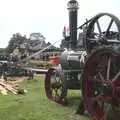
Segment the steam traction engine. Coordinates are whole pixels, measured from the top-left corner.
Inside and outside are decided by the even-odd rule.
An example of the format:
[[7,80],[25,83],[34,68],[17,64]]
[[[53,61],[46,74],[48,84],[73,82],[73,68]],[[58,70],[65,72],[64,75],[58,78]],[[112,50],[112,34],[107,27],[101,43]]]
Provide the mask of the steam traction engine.
[[[118,18],[111,14],[107,13],[102,13],[98,14],[94,17],[79,27],[82,31],[79,36],[80,36],[77,41],[77,16],[78,4],[76,0],[70,0],[68,4],[69,16],[69,21],[70,35],[69,40],[65,37],[68,41],[68,49],[62,53],[60,57],[55,57],[51,59],[51,63],[58,65],[58,67],[49,69],[46,75],[45,82],[45,86],[46,94],[48,98],[62,104],[66,103],[66,98],[68,89],[77,89],[77,90],[81,89],[82,93],[83,101],[84,106],[93,120],[120,120],[119,116],[120,108],[119,109],[120,103],[120,22]],[[110,117],[111,114],[113,114],[113,118]],[[113,111],[110,114],[109,111]],[[81,43],[81,45],[78,44]]]

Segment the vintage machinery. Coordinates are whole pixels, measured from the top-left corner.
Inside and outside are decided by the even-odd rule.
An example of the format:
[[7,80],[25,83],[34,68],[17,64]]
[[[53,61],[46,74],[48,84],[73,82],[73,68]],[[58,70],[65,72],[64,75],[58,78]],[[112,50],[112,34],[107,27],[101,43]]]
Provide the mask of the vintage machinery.
[[[62,104],[65,104],[66,100],[67,92],[68,89],[81,89],[82,93],[84,107],[88,112],[92,120],[119,120],[120,118],[119,111],[120,113],[120,61],[120,20],[112,14],[108,13],[102,13],[98,14],[78,28],[80,28],[83,30],[80,34],[79,39],[77,39],[77,16],[78,4],[76,0],[70,0],[68,4],[69,16],[70,38],[68,42],[68,49],[61,54],[60,59],[52,58],[52,64],[56,63],[57,67],[53,67],[49,69],[46,75],[45,82],[45,88],[46,94],[49,99],[53,100]],[[61,62],[56,62],[57,59]],[[79,43],[83,43],[80,46]],[[113,115],[111,118],[111,113]],[[113,111],[110,113],[108,112]]]

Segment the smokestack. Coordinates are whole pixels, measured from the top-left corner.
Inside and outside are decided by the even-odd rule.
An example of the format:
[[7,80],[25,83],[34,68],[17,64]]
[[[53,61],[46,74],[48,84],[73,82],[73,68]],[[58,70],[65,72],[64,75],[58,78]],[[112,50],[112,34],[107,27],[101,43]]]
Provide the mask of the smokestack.
[[69,48],[73,50],[75,50],[77,43],[77,16],[78,6],[78,2],[75,0],[70,0],[68,3],[69,17],[69,22],[70,36]]

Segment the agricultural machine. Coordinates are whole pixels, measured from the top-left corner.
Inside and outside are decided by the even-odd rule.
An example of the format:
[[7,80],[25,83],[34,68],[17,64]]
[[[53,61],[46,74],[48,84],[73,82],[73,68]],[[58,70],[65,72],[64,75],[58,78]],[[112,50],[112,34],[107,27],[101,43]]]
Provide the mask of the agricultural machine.
[[[102,13],[98,14],[91,19],[86,21],[84,24],[77,28],[77,20],[78,2],[75,0],[70,0],[68,3],[69,17],[69,21],[70,37],[66,36],[65,39],[68,44],[67,49],[62,53],[60,57],[56,56],[51,58],[51,64],[58,66],[50,68],[46,74],[45,83],[45,88],[46,94],[48,98],[62,104],[66,102],[67,91],[70,89],[75,90],[82,90],[82,96],[84,109],[86,109],[92,120],[119,120],[120,108],[120,20],[115,16],[109,13]],[[81,31],[79,35],[79,39],[77,39],[77,31],[80,27]],[[111,114],[114,114],[112,119]]]

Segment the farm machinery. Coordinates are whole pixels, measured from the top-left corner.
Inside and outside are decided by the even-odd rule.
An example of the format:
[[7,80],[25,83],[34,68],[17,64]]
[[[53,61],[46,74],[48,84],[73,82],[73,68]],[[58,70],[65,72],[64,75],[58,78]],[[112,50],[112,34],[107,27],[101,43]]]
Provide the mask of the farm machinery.
[[[69,89],[76,90],[82,90],[82,96],[84,109],[86,109],[92,120],[118,120],[120,119],[119,115],[120,111],[120,20],[115,16],[109,13],[100,13],[95,16],[91,19],[86,21],[84,24],[77,28],[77,20],[78,2],[75,0],[71,0],[68,2],[69,18],[69,22],[70,36],[65,36],[65,39],[68,44],[67,49],[62,53],[60,57],[56,56],[51,58],[51,63],[58,67],[53,67],[48,70],[46,74],[45,81],[45,86],[46,96],[50,99],[62,104],[66,102],[67,97],[67,92]],[[79,39],[77,39],[77,29],[80,28],[82,32],[79,35]],[[111,114],[113,114],[113,118],[110,118]],[[113,111],[110,113],[108,112]]]

